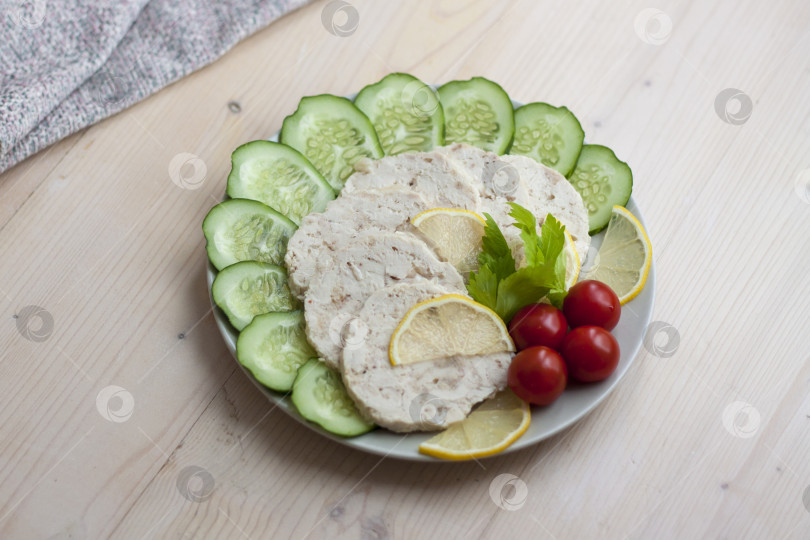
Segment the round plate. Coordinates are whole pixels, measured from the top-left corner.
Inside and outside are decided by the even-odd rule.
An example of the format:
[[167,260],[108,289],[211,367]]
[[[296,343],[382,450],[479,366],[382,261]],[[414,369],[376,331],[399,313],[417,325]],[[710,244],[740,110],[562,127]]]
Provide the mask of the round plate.
[[[617,385],[629,369],[638,353],[653,311],[655,284],[655,264],[653,259],[645,286],[635,298],[623,306],[619,324],[612,331],[620,346],[621,356],[617,369],[608,379],[588,385],[571,382],[562,395],[552,405],[545,407],[532,407],[531,425],[521,438],[497,455],[502,455],[537,443],[567,428],[593,410]],[[384,429],[378,429],[354,438],[345,438],[334,435],[307,421],[299,415],[287,394],[278,393],[267,388],[257,381],[246,368],[237,362],[244,373],[268,398],[273,405],[281,409],[305,426],[329,438],[347,446],[388,457],[419,461],[444,461],[418,453],[418,446],[435,434],[427,433],[398,434]],[[230,352],[236,359],[236,342],[239,333],[229,323],[225,314],[216,306],[211,295],[211,287],[217,271],[208,261],[207,268],[207,279],[209,296],[217,325]],[[604,232],[593,236],[587,258],[583,265],[584,270],[591,265],[604,236]],[[631,197],[626,207],[646,227],[641,211]],[[278,132],[269,140],[278,141]],[[523,105],[513,100],[514,107]],[[346,97],[354,100],[355,94]]]

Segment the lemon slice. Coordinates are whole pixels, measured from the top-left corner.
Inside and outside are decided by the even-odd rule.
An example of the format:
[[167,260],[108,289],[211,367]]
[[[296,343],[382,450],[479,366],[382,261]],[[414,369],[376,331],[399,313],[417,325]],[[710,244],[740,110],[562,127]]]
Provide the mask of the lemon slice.
[[496,313],[489,308],[466,297],[456,294],[449,294],[418,303],[408,311],[394,332],[389,347],[389,359],[393,366],[425,361],[433,361],[454,356],[467,356],[489,354],[508,351],[512,353],[515,349],[505,324]]
[[485,225],[483,218],[476,213],[461,209],[436,208],[419,213],[412,220],[412,224],[432,245],[438,255],[451,264],[465,277],[468,272],[478,269],[478,255],[481,251]]
[[602,281],[612,288],[619,298],[621,304],[625,304],[637,295],[645,285],[652,259],[652,248],[651,243],[643,227],[636,217],[625,208],[617,205],[613,207],[612,213],[598,256],[599,263],[587,273],[586,278]]
[[464,420],[453,425],[420,445],[418,449],[421,453],[448,460],[462,460],[488,456],[501,452],[521,436],[529,428],[531,417],[529,404],[519,399],[511,390],[507,389],[483,403]]

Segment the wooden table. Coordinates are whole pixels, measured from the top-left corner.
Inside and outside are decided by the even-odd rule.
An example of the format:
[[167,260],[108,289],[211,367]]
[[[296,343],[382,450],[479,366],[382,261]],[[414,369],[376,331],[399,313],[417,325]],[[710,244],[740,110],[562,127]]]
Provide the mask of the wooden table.
[[[222,59],[113,118],[73,135],[0,176],[0,475],[0,537],[5,538],[575,538],[809,538],[810,526],[810,357],[807,298],[810,290],[810,8],[808,2],[662,2],[655,10],[646,2],[377,2],[352,0],[329,33],[321,20],[325,2],[309,5],[241,43]],[[201,219],[223,193],[231,151],[240,143],[272,134],[305,94],[350,93],[392,71],[407,71],[433,83],[481,74],[501,83],[514,99],[568,105],[581,119],[589,141],[607,144],[633,166],[634,196],[646,215],[657,267],[656,327],[621,386],[593,413],[570,429],[532,448],[476,463],[425,464],[383,459],[331,443],[271,406],[235,365],[215,327],[206,289]],[[182,152],[198,156],[198,182],[173,183],[169,163]],[[503,473],[516,476],[501,498],[489,496],[492,483]],[[355,12],[360,19],[356,31],[345,30]]]

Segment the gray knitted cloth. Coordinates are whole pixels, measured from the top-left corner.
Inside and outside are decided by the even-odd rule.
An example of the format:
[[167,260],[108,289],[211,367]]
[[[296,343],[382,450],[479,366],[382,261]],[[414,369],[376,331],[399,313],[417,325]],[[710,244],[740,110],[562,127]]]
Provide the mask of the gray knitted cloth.
[[309,0],[0,0],[0,173],[28,156],[81,129],[128,107],[170,83],[215,60],[236,43],[284,14],[305,4]]

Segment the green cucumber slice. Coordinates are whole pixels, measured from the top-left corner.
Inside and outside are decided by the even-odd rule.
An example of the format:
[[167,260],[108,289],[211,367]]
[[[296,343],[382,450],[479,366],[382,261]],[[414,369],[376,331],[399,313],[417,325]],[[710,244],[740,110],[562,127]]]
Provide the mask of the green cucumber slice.
[[346,390],[339,375],[319,359],[313,358],[304,364],[299,370],[294,382],[291,398],[300,414],[306,419],[319,425],[329,432],[346,437],[356,436],[369,431],[374,428],[374,424],[370,423],[361,417]]
[[206,251],[211,262],[219,270],[241,261],[256,261],[274,264],[282,264],[288,241],[298,227],[284,216],[261,202],[245,199],[231,199],[215,205],[205,217],[202,227],[206,242]]
[[386,155],[394,155],[405,152],[423,152],[444,144],[444,116],[442,107],[437,94],[432,88],[414,76],[403,73],[391,73],[378,82],[364,87],[356,97],[354,103],[372,122]]
[[569,180],[582,197],[589,216],[589,234],[593,235],[606,227],[611,217],[612,209],[614,205],[626,206],[631,194],[633,183],[632,171],[627,164],[619,160],[611,149],[598,145],[584,145],[580,154],[575,168]]
[[279,311],[291,311],[299,308],[299,304],[291,294],[288,287],[286,271],[281,266],[251,261],[243,261],[227,267],[217,274],[212,285],[212,294],[214,301],[224,312],[233,326],[241,332],[257,315]]
[[555,107],[545,103],[531,103],[515,109],[515,135],[510,154],[520,154],[530,157],[543,164],[556,170],[565,176],[569,176],[574,169],[584,141],[584,132],[579,122],[573,113],[565,107]]
[[305,362],[317,354],[308,342],[306,337],[303,311],[269,313],[255,316],[251,323],[242,330],[237,339],[236,348],[237,359],[262,384],[276,391],[285,392],[291,390],[298,370]]
[[311,212],[322,212],[329,201],[335,199],[335,193],[324,178],[300,152],[283,144],[269,141],[259,140],[240,145],[231,155],[232,168],[227,181],[227,193],[229,197],[250,199],[262,202],[284,215],[298,226],[302,218]]
[[497,84],[485,78],[475,77],[469,80],[448,82],[438,89],[445,116],[445,140],[447,144],[458,142],[467,143],[485,150],[501,154],[505,153],[511,144],[514,134],[514,113],[511,101],[507,93]]
[[280,142],[294,148],[306,156],[323,175],[335,191],[341,191],[346,179],[352,174],[355,162],[364,157],[379,159],[384,155],[373,126],[367,117],[348,99],[327,94],[302,98],[296,111],[283,121],[280,137]]

